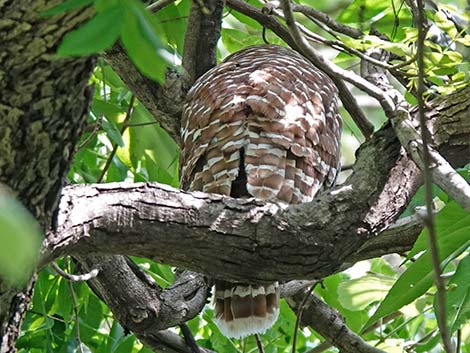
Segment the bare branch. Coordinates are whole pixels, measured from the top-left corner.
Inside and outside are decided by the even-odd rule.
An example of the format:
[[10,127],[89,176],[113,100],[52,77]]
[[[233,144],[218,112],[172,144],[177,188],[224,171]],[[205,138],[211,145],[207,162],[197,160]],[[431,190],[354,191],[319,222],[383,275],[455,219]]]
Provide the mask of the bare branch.
[[360,38],[364,35],[360,30],[343,24],[336,21],[331,17],[326,14],[319,11],[311,7],[299,4],[292,4],[292,8],[294,12],[299,12],[307,16],[315,19],[324,24],[335,31],[356,39]]
[[89,272],[84,274],[78,275],[70,274],[62,270],[55,262],[51,262],[50,264],[54,271],[61,276],[73,282],[76,282],[87,281],[97,276],[99,272],[99,270],[95,268],[93,269]]
[[146,7],[147,10],[153,12],[157,12],[167,6],[175,2],[177,0],[158,0],[151,4]]
[[[434,282],[437,290],[436,297],[436,317],[444,348],[447,353],[453,352],[454,350],[451,343],[450,334],[447,324],[446,305],[446,290],[444,280],[441,276],[442,275],[441,262],[439,258],[439,253],[433,208],[433,196],[432,189],[433,179],[431,171],[431,154],[429,146],[430,140],[430,135],[426,125],[424,96],[425,90],[424,43],[426,35],[423,0],[417,0],[417,12],[412,13],[417,16],[413,18],[418,30],[417,49],[418,81],[417,96],[419,121],[423,152],[422,167],[424,183],[426,214],[423,218],[424,223],[428,231],[428,239],[434,274]],[[470,186],[465,182],[465,187],[469,190],[468,197],[470,194]],[[470,205],[470,197],[468,198],[468,204]]]

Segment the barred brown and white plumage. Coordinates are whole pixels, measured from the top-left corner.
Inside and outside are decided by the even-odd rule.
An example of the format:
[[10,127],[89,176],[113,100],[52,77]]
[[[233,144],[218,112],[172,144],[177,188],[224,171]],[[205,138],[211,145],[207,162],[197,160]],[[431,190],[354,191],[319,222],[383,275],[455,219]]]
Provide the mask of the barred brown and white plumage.
[[[240,197],[254,197],[258,199],[296,203],[311,201],[320,188],[333,184],[339,167],[341,119],[338,113],[337,90],[330,78],[293,50],[273,45],[260,45],[246,48],[236,53],[198,79],[189,92],[183,113],[182,132],[183,146],[181,154],[181,182],[183,188]],[[264,331],[274,323],[278,315],[279,299],[278,284],[254,285],[216,281],[216,315],[219,327],[226,336],[239,337]]]

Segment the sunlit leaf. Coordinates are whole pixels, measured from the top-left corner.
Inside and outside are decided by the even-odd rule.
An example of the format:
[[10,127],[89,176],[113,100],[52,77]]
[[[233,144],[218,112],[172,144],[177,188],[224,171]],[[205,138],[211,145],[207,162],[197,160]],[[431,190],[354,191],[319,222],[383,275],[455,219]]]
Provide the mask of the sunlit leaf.
[[125,48],[133,61],[142,72],[149,77],[158,81],[163,82],[167,64],[164,57],[167,53],[159,38],[154,26],[154,21],[146,12],[142,5],[134,1],[128,1],[128,5],[124,21],[121,38]]
[[356,279],[342,282],[338,287],[338,294],[341,305],[345,308],[352,311],[359,311],[365,308],[372,303],[380,301],[385,297],[395,281],[394,279],[370,274]]

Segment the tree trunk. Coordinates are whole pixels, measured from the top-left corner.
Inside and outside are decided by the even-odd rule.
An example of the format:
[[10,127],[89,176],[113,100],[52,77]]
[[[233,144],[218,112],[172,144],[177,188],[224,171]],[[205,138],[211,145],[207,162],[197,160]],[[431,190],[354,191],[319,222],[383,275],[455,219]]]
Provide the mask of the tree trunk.
[[[73,157],[75,146],[84,128],[92,91],[87,85],[95,63],[94,58],[80,59],[56,59],[54,54],[64,35],[88,18],[92,13],[90,9],[49,17],[42,17],[40,13],[61,1],[44,1],[9,0],[0,2],[0,30],[2,34],[0,47],[0,182],[9,186],[17,197],[30,211],[36,218],[45,232],[50,226],[63,182]],[[0,320],[1,352],[14,352],[16,339],[19,333],[22,319],[31,298],[34,278],[20,291],[10,288],[0,281]]]

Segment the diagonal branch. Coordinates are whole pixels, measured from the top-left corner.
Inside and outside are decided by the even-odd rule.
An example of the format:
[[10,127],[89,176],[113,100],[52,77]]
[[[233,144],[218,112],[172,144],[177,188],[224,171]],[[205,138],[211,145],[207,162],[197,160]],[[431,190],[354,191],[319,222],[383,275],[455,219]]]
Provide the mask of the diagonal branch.
[[129,58],[121,45],[117,42],[113,47],[104,53],[104,57],[133,93],[138,100],[144,105],[160,124],[162,128],[166,130],[175,141],[180,142],[180,118],[185,92],[182,82],[182,80],[176,72],[170,70],[167,74],[165,86],[163,86],[141,74]]

